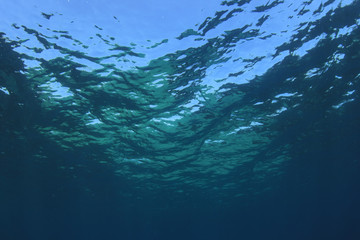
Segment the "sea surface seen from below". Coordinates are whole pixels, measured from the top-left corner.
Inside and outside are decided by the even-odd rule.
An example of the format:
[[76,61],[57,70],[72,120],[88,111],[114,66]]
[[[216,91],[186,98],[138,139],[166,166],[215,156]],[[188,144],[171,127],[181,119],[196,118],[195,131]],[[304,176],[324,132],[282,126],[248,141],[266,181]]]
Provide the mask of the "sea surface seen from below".
[[360,0],[312,0],[306,1],[284,0],[187,0],[179,1],[152,0],[93,1],[81,0],[2,0],[0,9],[0,240],[90,240],[94,239],[149,240],[266,240],[356,240],[360,237]]

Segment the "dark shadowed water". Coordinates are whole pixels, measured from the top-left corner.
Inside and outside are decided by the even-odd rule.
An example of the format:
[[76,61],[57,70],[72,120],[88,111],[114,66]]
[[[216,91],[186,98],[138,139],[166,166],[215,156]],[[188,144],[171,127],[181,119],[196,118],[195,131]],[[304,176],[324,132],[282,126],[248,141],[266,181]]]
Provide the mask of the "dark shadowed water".
[[0,9],[0,240],[130,239],[159,240],[168,239],[211,240],[215,239],[244,240],[272,239],[281,240],[360,240],[360,0],[263,1],[249,0],[214,1],[196,0],[173,1],[117,0],[55,0],[3,0]]

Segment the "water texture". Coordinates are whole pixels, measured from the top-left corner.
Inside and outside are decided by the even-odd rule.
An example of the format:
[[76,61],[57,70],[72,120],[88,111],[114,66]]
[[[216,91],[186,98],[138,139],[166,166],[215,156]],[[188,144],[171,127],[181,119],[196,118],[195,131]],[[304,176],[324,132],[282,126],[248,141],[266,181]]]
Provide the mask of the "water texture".
[[3,239],[272,239],[360,239],[360,105],[359,99],[360,77],[360,2],[356,0],[265,1],[245,0],[219,1],[191,0],[181,1],[114,1],[106,0],[2,1],[0,21],[0,234]]

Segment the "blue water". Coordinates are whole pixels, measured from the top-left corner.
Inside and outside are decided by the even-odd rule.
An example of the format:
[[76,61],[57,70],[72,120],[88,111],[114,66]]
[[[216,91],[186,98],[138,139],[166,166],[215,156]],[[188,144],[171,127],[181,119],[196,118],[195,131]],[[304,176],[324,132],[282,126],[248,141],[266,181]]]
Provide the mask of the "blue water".
[[293,239],[333,239],[360,240],[360,105],[359,99],[360,77],[360,2],[355,0],[265,1],[246,0],[218,1],[193,0],[173,1],[157,0],[151,1],[15,0],[1,2],[0,47],[0,239],[8,240],[77,239],[205,239]]

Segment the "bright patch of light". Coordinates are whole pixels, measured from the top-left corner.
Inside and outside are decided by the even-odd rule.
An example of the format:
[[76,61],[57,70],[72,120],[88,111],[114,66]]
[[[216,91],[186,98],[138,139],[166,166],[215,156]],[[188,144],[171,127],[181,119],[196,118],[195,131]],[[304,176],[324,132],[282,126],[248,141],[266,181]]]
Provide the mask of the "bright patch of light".
[[176,59],[179,60],[184,59],[186,56],[187,55],[183,54],[181,55]]
[[341,7],[343,7],[354,3],[354,0],[342,0],[340,3]]
[[126,158],[122,158],[124,159],[120,159],[116,162],[120,162],[122,163],[126,162],[127,163],[142,164],[148,162],[150,162],[150,159],[144,158],[132,159]]
[[337,33],[338,36],[336,37],[341,37],[345,35],[347,35],[353,31],[353,28],[349,26],[345,26],[345,27],[339,29]]
[[199,100],[195,99],[191,99],[188,103],[184,105],[185,108],[190,109],[191,109],[191,112],[194,112],[198,110],[199,108],[198,104],[199,105],[200,104]]
[[350,99],[346,100],[337,105],[332,106],[333,108],[338,109],[344,105],[345,104],[349,102],[351,102],[355,100],[356,99]]
[[92,125],[102,123],[99,119],[96,118],[91,120],[87,123],[85,124],[87,125]]
[[333,56],[334,59],[337,63],[341,61],[340,60],[344,59],[345,55],[346,54],[340,53],[338,53]]
[[251,126],[260,126],[264,124],[258,122],[252,121],[250,125]]
[[318,68],[312,68],[314,69],[310,69],[305,75],[306,75],[306,78],[310,78],[318,74],[318,73],[320,69]]
[[285,107],[283,107],[275,112],[278,114],[279,114],[287,110],[287,108]]
[[303,57],[306,53],[307,55],[308,51],[315,47],[320,40],[325,38],[327,35],[324,33],[321,34],[321,35],[313,39],[306,42],[300,47],[296,50],[295,49],[294,54],[300,57]]
[[222,143],[225,141],[223,140],[212,140],[209,139],[205,140],[204,144],[205,142],[205,144],[214,143]]
[[155,122],[162,123],[168,124],[166,125],[172,124],[169,122],[173,122],[183,118],[182,116],[178,115],[174,115],[172,116],[171,116],[167,118],[163,117],[165,118],[155,118],[151,119]]
[[351,90],[353,91],[349,91],[344,95],[347,96],[352,95],[355,91],[356,90]]
[[91,72],[94,70],[104,69],[103,68],[103,66],[87,59],[83,58],[74,58],[73,61],[82,65],[83,65],[83,67],[79,67],[76,69],[84,71]]
[[297,93],[281,93],[283,94],[279,94],[275,96],[275,98],[290,97],[295,95]]
[[40,67],[41,62],[36,60],[24,59],[23,60],[25,67],[29,69],[32,68]]
[[240,127],[234,130],[237,131],[246,130],[252,128],[249,126],[244,126]]
[[0,90],[6,94],[9,95],[9,91],[4,87],[0,87]]
[[59,82],[49,82],[51,83],[47,83],[40,85],[40,87],[44,87],[46,90],[44,91],[49,91],[54,98],[62,98],[69,97],[73,96],[73,93],[68,89],[70,88],[62,86]]
[[293,82],[297,79],[294,77],[289,77],[291,78],[287,78],[285,81]]
[[265,103],[263,102],[258,102],[253,105],[261,105]]

